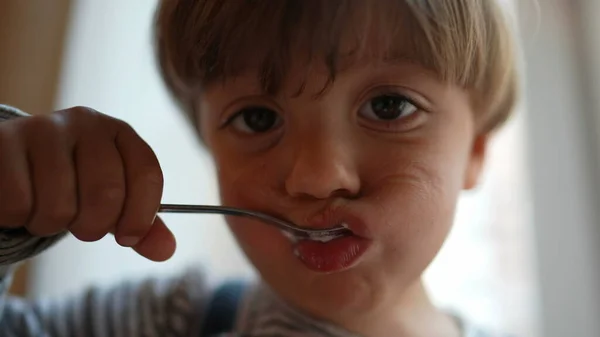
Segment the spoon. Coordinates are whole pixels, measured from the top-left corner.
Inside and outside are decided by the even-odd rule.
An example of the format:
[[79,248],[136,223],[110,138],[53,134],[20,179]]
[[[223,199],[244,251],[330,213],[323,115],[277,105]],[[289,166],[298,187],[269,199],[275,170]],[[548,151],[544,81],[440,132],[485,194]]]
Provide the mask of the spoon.
[[158,213],[179,213],[218,214],[251,218],[257,219],[266,224],[274,226],[282,230],[293,238],[298,239],[306,239],[315,241],[326,242],[353,234],[349,229],[343,226],[339,226],[323,229],[313,229],[303,228],[288,222],[263,213],[237,208],[221,206],[195,205],[161,204]]

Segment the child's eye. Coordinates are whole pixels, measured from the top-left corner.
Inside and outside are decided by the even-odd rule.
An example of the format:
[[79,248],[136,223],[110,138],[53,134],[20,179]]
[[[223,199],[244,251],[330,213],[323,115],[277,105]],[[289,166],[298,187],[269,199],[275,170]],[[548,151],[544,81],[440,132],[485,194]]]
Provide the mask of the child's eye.
[[409,99],[400,95],[387,94],[375,97],[364,104],[359,110],[359,115],[368,119],[375,120],[392,121],[401,118],[407,117],[413,114],[419,110]]
[[229,123],[238,131],[251,134],[258,133],[266,133],[278,127],[282,124],[282,120],[277,112],[265,107],[250,107],[242,110],[236,114],[230,119]]

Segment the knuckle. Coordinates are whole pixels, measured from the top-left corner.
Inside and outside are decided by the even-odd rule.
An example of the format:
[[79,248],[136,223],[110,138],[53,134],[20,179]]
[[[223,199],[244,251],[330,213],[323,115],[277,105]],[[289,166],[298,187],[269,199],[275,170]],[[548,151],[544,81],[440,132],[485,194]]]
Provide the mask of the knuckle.
[[122,132],[135,133],[135,131],[133,127],[128,123],[122,120],[114,118],[111,118],[111,119],[121,133]]
[[52,208],[52,209],[45,212],[40,217],[44,222],[48,223],[48,228],[54,231],[54,230],[62,228],[67,228],[72,221],[75,217],[77,213],[74,207],[71,207],[59,204]]
[[81,135],[90,137],[92,136],[96,137],[100,134],[109,134],[111,139],[119,132],[134,130],[129,124],[119,119],[110,116],[89,107],[82,106],[79,106],[57,112],[57,117],[73,128],[86,131],[81,133]]
[[143,169],[140,176],[144,183],[150,184],[157,187],[162,187],[164,183],[164,178],[161,168],[156,165]]
[[110,130],[114,140],[116,140],[125,136],[125,138],[130,138],[135,132],[132,126],[126,122],[122,120],[115,118],[109,116],[106,120],[104,124],[107,130]]
[[53,135],[57,130],[57,125],[52,118],[50,118],[47,116],[35,116],[28,119],[26,124],[29,131],[31,131],[31,135],[38,137],[43,136]]
[[10,198],[2,199],[0,203],[0,225],[10,226],[21,225],[25,224],[29,218],[31,213],[32,203],[29,198],[16,198],[12,197]]
[[69,117],[77,118],[85,116],[90,117],[98,117],[102,114],[101,113],[94,109],[89,107],[83,106],[76,106],[71,108],[60,111],[59,114]]
[[123,203],[125,196],[126,191],[123,184],[117,183],[105,183],[91,189],[88,195],[83,198],[85,200],[89,200],[90,204],[94,206],[107,206],[112,205],[119,204]]
[[78,106],[70,108],[64,110],[58,111],[53,114],[53,119],[58,121],[62,124],[80,128],[80,127],[89,128],[90,125],[93,125],[93,121],[97,120],[103,116],[101,113],[91,108],[83,106]]
[[58,123],[49,116],[33,116],[23,124],[23,135],[27,138],[26,142],[39,150],[47,147],[51,144],[56,144],[56,141],[65,137],[60,123]]

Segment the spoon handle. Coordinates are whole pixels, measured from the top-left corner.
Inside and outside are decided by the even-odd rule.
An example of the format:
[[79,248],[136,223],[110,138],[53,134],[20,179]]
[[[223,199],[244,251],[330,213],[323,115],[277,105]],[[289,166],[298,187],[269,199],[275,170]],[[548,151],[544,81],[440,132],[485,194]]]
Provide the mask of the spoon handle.
[[168,204],[161,204],[158,213],[181,213],[204,214],[217,214],[246,217],[257,219],[300,237],[312,237],[310,238],[332,236],[338,237],[348,234],[348,230],[342,227],[338,227],[325,229],[314,229],[302,228],[295,225],[263,213],[237,208],[223,206]]
[[161,205],[158,211],[160,213],[191,213],[212,214],[235,215],[245,215],[247,211],[239,209],[221,206],[195,205],[169,204],[161,204]]
[[295,234],[304,233],[308,231],[276,218],[263,213],[237,208],[223,206],[201,205],[192,205],[170,204],[161,204],[158,213],[181,213],[204,214],[218,214],[254,218],[260,220],[268,224],[273,225],[287,231],[289,231]]

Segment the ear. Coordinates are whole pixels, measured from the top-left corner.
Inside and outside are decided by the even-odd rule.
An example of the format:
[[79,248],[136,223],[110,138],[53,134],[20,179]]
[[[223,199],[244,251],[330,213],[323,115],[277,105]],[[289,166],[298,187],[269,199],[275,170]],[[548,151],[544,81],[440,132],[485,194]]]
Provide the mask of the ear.
[[475,188],[478,184],[482,173],[488,146],[489,138],[489,134],[481,134],[476,136],[474,140],[469,158],[469,161],[466,168],[464,184],[463,188],[467,190]]

